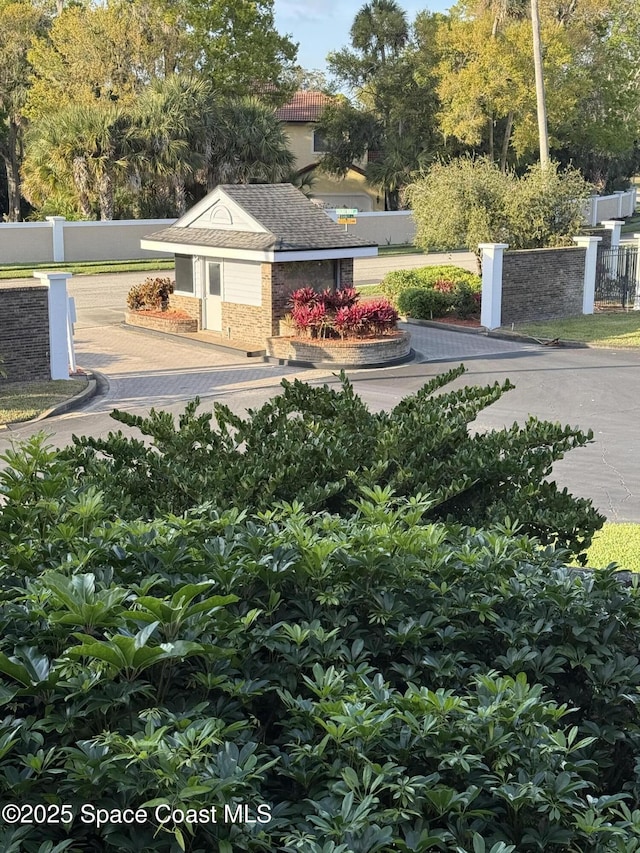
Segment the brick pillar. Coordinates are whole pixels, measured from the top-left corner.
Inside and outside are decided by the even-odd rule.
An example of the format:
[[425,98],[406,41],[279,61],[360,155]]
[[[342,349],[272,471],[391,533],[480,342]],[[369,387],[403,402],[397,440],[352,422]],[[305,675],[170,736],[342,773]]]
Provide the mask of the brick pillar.
[[261,266],[261,288],[262,310],[262,317],[263,335],[265,339],[279,333],[278,329],[274,330],[272,303],[272,276],[273,264],[264,262]]
[[286,282],[286,264],[282,263],[274,263],[272,266],[271,279],[271,310],[272,334],[279,335],[279,324],[289,311],[289,304],[290,294]]

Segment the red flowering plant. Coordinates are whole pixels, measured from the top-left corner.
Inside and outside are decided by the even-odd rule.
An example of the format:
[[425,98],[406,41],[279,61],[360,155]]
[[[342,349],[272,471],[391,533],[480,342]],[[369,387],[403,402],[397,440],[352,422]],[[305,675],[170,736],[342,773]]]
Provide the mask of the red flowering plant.
[[323,332],[328,320],[326,308],[323,304],[315,303],[295,305],[291,312],[291,318],[298,332],[304,332],[313,338],[324,337]]
[[303,333],[312,338],[351,337],[364,337],[385,334],[395,329],[399,314],[388,301],[382,298],[358,304],[359,294],[353,287],[334,291],[328,290],[319,293],[308,287],[293,292],[290,298],[291,309],[290,318],[298,333]]

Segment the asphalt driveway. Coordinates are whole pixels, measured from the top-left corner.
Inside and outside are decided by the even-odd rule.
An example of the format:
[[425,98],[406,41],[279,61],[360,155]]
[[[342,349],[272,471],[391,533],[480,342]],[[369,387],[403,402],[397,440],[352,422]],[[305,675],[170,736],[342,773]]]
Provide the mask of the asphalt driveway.
[[[484,384],[509,378],[517,387],[477,418],[476,428],[484,430],[526,421],[528,415],[594,430],[594,443],[570,454],[554,468],[555,477],[575,494],[593,499],[596,506],[612,521],[640,521],[640,352],[597,349],[555,349],[412,325],[412,345],[417,354],[416,362],[400,367],[349,372],[358,392],[373,409],[391,408],[405,396],[417,391],[429,378],[462,361],[468,372],[457,384]],[[202,397],[204,406],[221,399],[240,414],[277,394],[283,377],[298,377],[311,383],[337,382],[331,371],[302,370],[279,366],[217,350],[203,344],[151,335],[121,326],[127,289],[141,277],[132,273],[95,277],[74,277],[69,284],[77,305],[76,343],[78,364],[101,374],[105,392],[80,411],[0,433],[0,453],[15,440],[45,429],[56,446],[67,445],[74,434],[106,435],[110,430],[122,428],[108,416],[114,407],[144,413],[154,406],[178,414],[195,395]],[[377,268],[358,271],[362,279],[385,272]],[[402,262],[424,263],[424,256],[403,257]],[[397,259],[373,259],[380,263],[399,263]]]

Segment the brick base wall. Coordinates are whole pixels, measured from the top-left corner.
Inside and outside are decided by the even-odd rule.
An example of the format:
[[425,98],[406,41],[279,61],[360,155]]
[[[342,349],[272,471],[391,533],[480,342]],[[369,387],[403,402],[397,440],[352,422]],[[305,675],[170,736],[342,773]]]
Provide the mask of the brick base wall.
[[222,331],[223,337],[251,344],[257,344],[264,348],[265,340],[273,333],[268,312],[263,306],[254,306],[236,303],[222,302]]
[[[7,373],[7,381],[46,380],[51,378],[50,361],[48,298],[48,287],[27,284],[23,286],[0,286],[0,356],[5,360],[1,367]],[[0,384],[5,380],[0,378]]]
[[353,287],[354,266],[354,262],[352,258],[340,259],[340,284],[341,288]]
[[135,312],[127,311],[125,314],[125,320],[126,324],[175,334],[198,332],[197,321],[192,318],[177,318],[161,317],[140,312]]
[[316,364],[331,363],[355,366],[362,366],[382,364],[408,357],[410,353],[410,333],[402,331],[392,336],[368,340],[327,340],[315,341],[296,338],[272,337],[267,340],[267,356],[281,360]]
[[202,330],[202,300],[199,298],[181,295],[173,293],[169,298],[169,305],[170,309],[182,311],[189,315],[193,319],[197,321],[197,331]]
[[506,251],[503,258],[502,307],[502,324],[520,323],[582,315],[585,257],[586,251],[582,246],[552,249]]

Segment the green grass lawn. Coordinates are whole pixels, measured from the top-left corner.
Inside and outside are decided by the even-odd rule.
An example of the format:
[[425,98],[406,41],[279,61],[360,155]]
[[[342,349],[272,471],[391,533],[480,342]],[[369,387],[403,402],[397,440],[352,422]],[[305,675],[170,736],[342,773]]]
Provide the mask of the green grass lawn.
[[384,296],[384,291],[381,284],[372,284],[370,285],[364,284],[356,287],[357,292],[359,293],[361,297],[380,296]]
[[640,232],[640,212],[636,211],[635,215],[628,218],[624,224],[621,229],[621,233],[625,235],[631,235]]
[[378,247],[378,256],[387,256],[411,254],[424,254],[423,250],[411,244],[402,244],[398,245],[387,245]]
[[593,543],[588,552],[588,566],[595,568],[603,568],[614,561],[623,568],[635,572],[640,572],[640,524],[626,523],[607,523],[595,534]]
[[632,311],[625,313],[603,313],[559,320],[515,326],[514,331],[540,339],[555,339],[579,341],[598,346],[617,348],[640,348],[640,312]]
[[20,264],[0,265],[0,280],[24,278],[31,278],[33,270],[65,270],[77,275],[84,275],[155,270],[173,269],[175,264],[173,259],[148,259],[144,260],[120,261],[109,262],[105,261],[62,263]]
[[0,426],[32,419],[41,414],[45,411],[77,394],[87,386],[87,378],[65,380],[20,382],[11,382],[0,379]]

